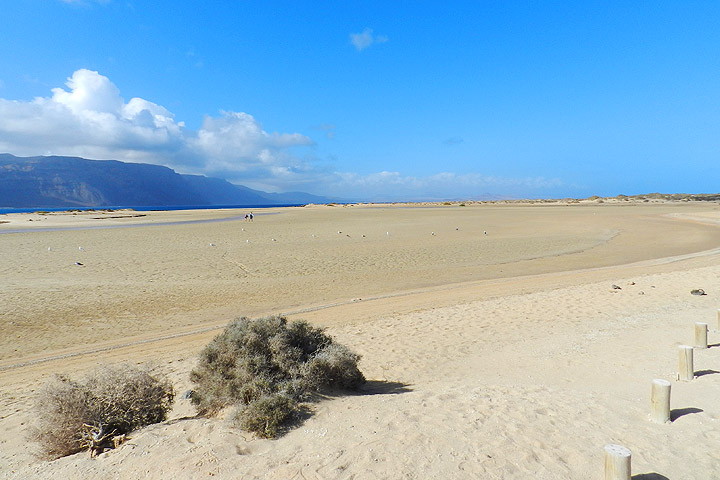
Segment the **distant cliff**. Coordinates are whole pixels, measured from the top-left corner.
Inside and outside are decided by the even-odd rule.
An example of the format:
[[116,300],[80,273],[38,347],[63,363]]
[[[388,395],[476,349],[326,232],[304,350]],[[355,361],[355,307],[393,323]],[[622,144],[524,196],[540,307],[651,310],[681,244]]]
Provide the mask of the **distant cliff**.
[[291,204],[316,203],[329,203],[329,199],[300,192],[272,194],[229,183],[223,179],[194,175],[179,174],[167,167],[147,164],[127,163],[111,160],[90,160],[82,158],[57,156],[19,157],[8,154],[0,154],[0,207],[28,208],[35,207],[62,207],[139,206]]

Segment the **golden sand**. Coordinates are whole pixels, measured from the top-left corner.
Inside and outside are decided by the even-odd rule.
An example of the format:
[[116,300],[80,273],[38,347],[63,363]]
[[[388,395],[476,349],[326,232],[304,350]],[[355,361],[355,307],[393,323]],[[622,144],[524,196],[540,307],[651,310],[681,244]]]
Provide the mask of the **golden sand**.
[[[720,463],[719,407],[710,400],[720,394],[720,381],[712,373],[673,388],[679,406],[703,411],[683,414],[671,425],[655,427],[645,420],[651,378],[672,379],[677,344],[688,342],[693,321],[709,321],[715,329],[720,267],[720,209],[716,203],[542,205],[393,206],[385,205],[316,206],[255,211],[255,221],[245,222],[239,210],[6,215],[0,227],[0,236],[2,301],[0,309],[0,433],[0,468],[12,478],[44,478],[57,472],[63,478],[89,478],[103,471],[110,478],[160,477],[196,478],[210,474],[227,478],[301,478],[601,478],[603,443],[622,443],[643,453],[633,459],[636,473],[658,473],[671,478],[700,478]],[[21,439],[33,391],[54,372],[80,373],[103,361],[157,362],[174,377],[179,390],[191,388],[187,375],[200,348],[233,317],[285,313],[330,327],[328,332],[364,356],[361,365],[377,394],[335,398],[317,405],[318,412],[301,427],[277,441],[255,440],[221,420],[195,419],[155,426],[138,434],[136,447],[118,449],[89,464],[84,455],[49,463],[33,458]],[[695,361],[708,372],[720,353],[712,347]],[[179,401],[173,418],[193,413],[188,401]],[[701,453],[678,447],[690,441],[704,445]],[[690,296],[691,288],[705,288],[708,296]]]

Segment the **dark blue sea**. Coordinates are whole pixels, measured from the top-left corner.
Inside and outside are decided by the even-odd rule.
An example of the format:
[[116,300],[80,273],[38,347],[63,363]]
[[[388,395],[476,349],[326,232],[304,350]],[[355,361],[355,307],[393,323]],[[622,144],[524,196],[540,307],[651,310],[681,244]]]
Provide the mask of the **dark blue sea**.
[[280,207],[294,207],[303,206],[304,204],[259,204],[255,205],[188,205],[166,206],[112,206],[90,207],[71,207],[49,208],[36,207],[28,208],[0,208],[0,214],[16,213],[39,212],[86,211],[115,210],[130,209],[137,211],[159,211],[182,210],[230,209],[244,209],[248,210],[253,209],[271,208]]

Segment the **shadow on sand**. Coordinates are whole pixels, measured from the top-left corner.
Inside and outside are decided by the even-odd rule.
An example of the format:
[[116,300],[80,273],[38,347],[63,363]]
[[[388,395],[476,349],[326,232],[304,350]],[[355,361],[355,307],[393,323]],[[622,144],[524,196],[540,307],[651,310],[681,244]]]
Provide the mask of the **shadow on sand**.
[[396,382],[380,380],[369,380],[357,391],[361,395],[386,395],[407,393],[412,391],[408,384],[400,382]]
[[630,480],[669,480],[669,478],[661,474],[657,473],[647,473],[643,474],[633,475]]
[[671,410],[671,422],[675,421],[679,418],[686,415],[690,414],[699,413],[703,412],[703,410],[698,408],[692,407],[676,409]]
[[361,396],[384,395],[393,395],[405,393],[412,391],[409,384],[383,380],[368,380],[356,390],[324,389],[320,392],[315,392],[310,395],[313,402],[317,401],[324,398]]

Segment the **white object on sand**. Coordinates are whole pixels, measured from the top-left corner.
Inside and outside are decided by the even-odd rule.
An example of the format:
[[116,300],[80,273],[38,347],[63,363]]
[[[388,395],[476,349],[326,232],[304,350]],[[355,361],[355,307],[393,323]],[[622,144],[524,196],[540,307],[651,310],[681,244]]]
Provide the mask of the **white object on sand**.
[[651,413],[650,418],[653,422],[660,423],[666,423],[670,421],[670,401],[671,385],[668,381],[661,379],[654,379],[652,382],[651,397]]
[[694,327],[695,339],[695,347],[701,349],[707,349],[708,347],[707,335],[708,329],[708,323],[696,322]]
[[679,345],[679,356],[678,379],[684,381],[691,381],[694,377],[694,368],[693,347],[686,345]]
[[631,451],[624,446],[613,444],[609,444],[604,447],[605,451],[605,480],[631,480]]

